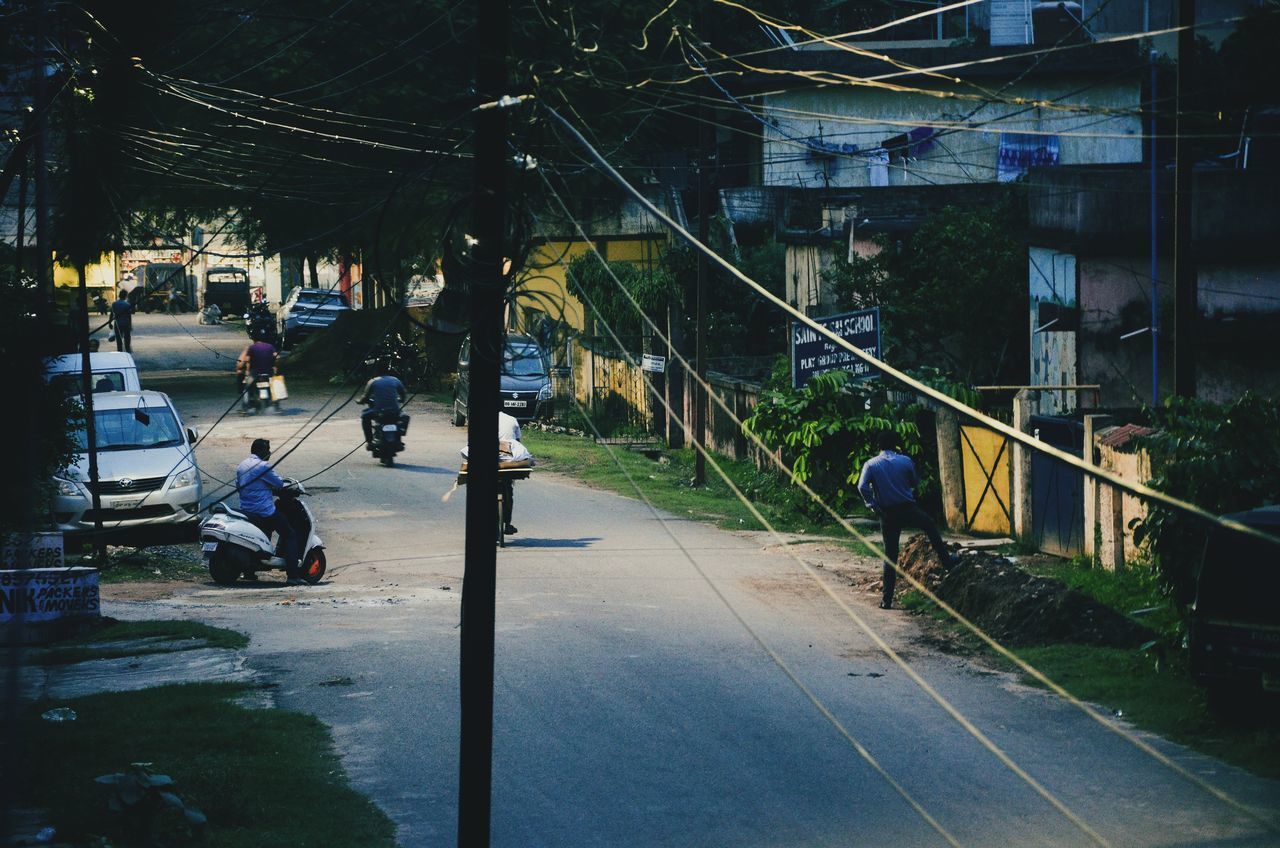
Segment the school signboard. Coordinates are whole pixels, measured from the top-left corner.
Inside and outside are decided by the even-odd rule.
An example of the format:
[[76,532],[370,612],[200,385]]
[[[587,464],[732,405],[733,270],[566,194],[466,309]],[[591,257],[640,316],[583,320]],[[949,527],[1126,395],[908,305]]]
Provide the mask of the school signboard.
[[[790,339],[793,387],[803,387],[814,375],[839,370],[847,371],[855,379],[867,379],[877,376],[877,372],[855,355],[802,322],[792,321]],[[881,358],[880,316],[878,307],[814,319],[818,323],[841,338],[876,358]]]

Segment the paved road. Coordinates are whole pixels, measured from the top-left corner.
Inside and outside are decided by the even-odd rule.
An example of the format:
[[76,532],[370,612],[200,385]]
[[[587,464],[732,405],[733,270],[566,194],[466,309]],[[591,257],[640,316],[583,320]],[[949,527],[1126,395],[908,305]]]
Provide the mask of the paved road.
[[[800,567],[792,553],[825,566],[827,584],[929,683],[1057,799],[1114,846],[1275,846],[1280,837],[1155,762],[1057,699],[927,648],[906,615],[874,609],[874,595],[856,592],[835,576],[835,554],[815,547],[773,545],[759,534],[728,533],[649,511],[641,502],[590,490],[548,472],[517,486],[516,543],[499,552],[493,836],[494,846],[918,846],[947,844],[856,751],[850,736],[960,844],[967,846],[1069,846],[1097,844],[998,761],[885,655]],[[403,465],[382,469],[361,451],[310,481],[328,550],[331,576],[323,585],[294,591],[270,584],[223,589],[209,585],[161,602],[107,602],[106,613],[123,617],[185,616],[250,632],[250,661],[280,681],[280,705],[314,713],[331,726],[352,780],[394,818],[403,846],[454,845],[458,730],[457,671],[465,490],[447,500],[463,439],[440,406],[416,401]],[[170,373],[157,379],[188,418],[208,432],[199,459],[209,477],[226,479],[254,436],[269,435],[279,450],[307,437],[282,470],[305,477],[327,467],[359,442],[358,412],[349,406],[312,431],[315,420],[347,396],[301,386],[280,416],[228,416],[208,430],[229,401],[229,382],[216,375],[177,377],[185,350],[206,367],[223,361],[208,352],[238,349],[244,335],[213,328],[193,347],[184,318],[140,321],[135,347],[142,365]],[[1280,810],[1280,786],[1148,737],[1177,762],[1257,810]]]

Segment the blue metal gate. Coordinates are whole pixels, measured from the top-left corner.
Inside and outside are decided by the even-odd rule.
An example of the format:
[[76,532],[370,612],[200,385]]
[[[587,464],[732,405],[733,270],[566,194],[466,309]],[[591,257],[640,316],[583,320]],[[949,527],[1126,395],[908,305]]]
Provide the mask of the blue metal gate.
[[[1068,557],[1084,553],[1083,487],[1083,473],[1037,451],[1031,459],[1032,519],[1034,539],[1039,550]],[[1083,456],[1083,423],[1071,419],[1047,416],[1031,416],[1032,434],[1047,444],[1079,457]]]

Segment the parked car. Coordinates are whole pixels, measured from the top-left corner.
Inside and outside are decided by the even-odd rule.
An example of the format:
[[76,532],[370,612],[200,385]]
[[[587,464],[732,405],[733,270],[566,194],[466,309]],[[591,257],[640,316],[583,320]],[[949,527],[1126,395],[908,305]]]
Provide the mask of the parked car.
[[[90,363],[94,393],[141,390],[137,365],[131,354],[126,352],[103,351],[90,353]],[[68,394],[80,394],[82,389],[81,376],[82,361],[80,354],[68,354],[47,358],[45,362],[45,379],[47,383],[61,388]]]
[[[500,395],[499,409],[524,422],[537,418],[550,418],[553,414],[553,394],[548,357],[539,344],[530,336],[518,334],[507,334],[500,373],[499,391]],[[469,390],[469,369],[471,354],[471,345],[469,335],[460,347],[453,401],[453,423],[458,427],[466,424]]]
[[246,269],[232,266],[216,266],[206,269],[203,291],[203,303],[205,307],[217,304],[223,315],[241,315],[248,310],[251,302],[250,291],[250,280]]
[[291,291],[278,313],[281,348],[288,349],[312,333],[332,325],[339,315],[351,309],[345,297],[340,293],[324,289],[296,288]]
[[[1280,546],[1230,530],[1215,528],[1207,540],[1197,581],[1196,595],[1188,622],[1187,642],[1192,676],[1210,690],[1211,699],[1219,702],[1262,690],[1280,692],[1280,572]],[[1269,506],[1227,516],[1252,528],[1280,537],[1280,506]]]
[[[202,491],[201,480],[193,449],[198,437],[194,429],[186,428],[168,396],[151,390],[103,393],[94,397],[95,439],[97,450],[100,515],[105,530],[127,530],[186,529],[195,534]],[[80,429],[77,434],[82,451],[71,465],[53,479],[56,487],[53,508],[57,528],[68,535],[93,531],[95,517],[90,489],[86,429]],[[131,539],[146,534],[131,533]]]

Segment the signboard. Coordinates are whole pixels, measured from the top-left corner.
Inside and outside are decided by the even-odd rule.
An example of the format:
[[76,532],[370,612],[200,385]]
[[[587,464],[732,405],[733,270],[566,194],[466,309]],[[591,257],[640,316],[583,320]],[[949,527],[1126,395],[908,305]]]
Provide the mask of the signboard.
[[665,357],[649,354],[643,354],[641,367],[643,372],[660,373],[665,373],[666,365]]
[[23,568],[61,568],[64,564],[64,552],[63,537],[60,532],[39,532],[5,537],[0,558],[0,568],[6,569]]
[[77,618],[96,617],[100,614],[99,585],[99,571],[93,568],[74,567],[13,570],[0,570],[0,630],[14,621],[43,624]]
[[[847,371],[854,379],[866,379],[877,376],[876,372],[861,359],[805,324],[793,320],[790,339],[793,387],[802,387],[812,377],[818,374],[839,370]],[[881,357],[880,317],[878,307],[813,320],[846,341],[877,358]]]

